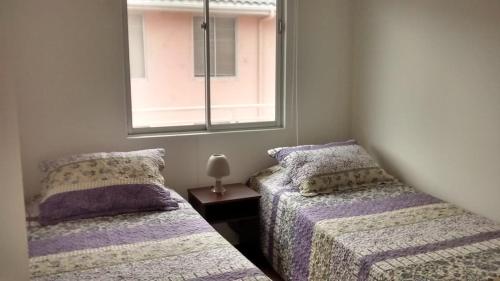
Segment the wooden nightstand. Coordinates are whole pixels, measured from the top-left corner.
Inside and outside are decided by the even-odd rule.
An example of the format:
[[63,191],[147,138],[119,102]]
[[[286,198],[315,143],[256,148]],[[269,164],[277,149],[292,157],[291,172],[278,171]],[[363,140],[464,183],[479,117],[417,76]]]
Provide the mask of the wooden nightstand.
[[225,186],[226,192],[221,195],[211,192],[210,187],[204,187],[188,189],[188,202],[211,224],[222,223],[226,223],[239,235],[240,244],[258,244],[259,234],[259,206],[260,194],[243,184],[230,184]]

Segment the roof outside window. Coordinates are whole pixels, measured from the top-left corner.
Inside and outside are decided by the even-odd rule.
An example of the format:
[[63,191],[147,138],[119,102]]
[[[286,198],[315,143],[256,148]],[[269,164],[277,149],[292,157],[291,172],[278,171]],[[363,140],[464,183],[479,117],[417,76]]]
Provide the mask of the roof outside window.
[[[213,13],[249,14],[262,15],[267,15],[274,14],[276,7],[276,0],[210,0],[210,8]],[[203,8],[203,0],[127,0],[128,8],[138,10],[166,10],[175,11],[198,12]]]

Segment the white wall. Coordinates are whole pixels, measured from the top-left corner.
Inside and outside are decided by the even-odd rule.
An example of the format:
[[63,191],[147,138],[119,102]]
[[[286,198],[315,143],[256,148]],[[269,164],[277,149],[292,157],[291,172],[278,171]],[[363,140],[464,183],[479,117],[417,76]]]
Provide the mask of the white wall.
[[17,129],[17,119],[13,95],[4,91],[4,86],[0,86],[2,93],[0,96],[0,156],[0,189],[2,193],[0,197],[0,280],[4,281],[13,280],[28,280],[28,258],[23,197],[23,190],[20,158],[19,141],[19,137]]
[[351,125],[350,117],[351,91],[351,74],[352,12],[352,0],[326,0],[299,1],[299,50],[300,54],[298,62],[299,116],[300,143],[320,143],[331,138],[332,132],[338,132],[335,136],[342,139],[349,138]]
[[405,0],[358,0],[355,7],[355,39],[354,64],[353,129],[355,137],[379,157],[389,170],[420,189],[500,221],[500,18],[500,1],[488,0]]
[[[28,258],[23,197],[23,193],[18,125],[15,100],[13,92],[14,87],[11,77],[6,68],[0,68],[0,191],[1,191],[0,202],[0,281],[6,281],[13,280],[17,281],[28,280]],[[0,3],[0,43],[0,61],[7,65],[15,59],[12,55],[12,45],[7,43],[6,37],[9,30],[5,20],[10,19],[13,15],[8,12],[10,7],[7,2]]]
[[[168,150],[166,176],[168,185],[183,193],[188,188],[211,183],[211,179],[205,176],[204,169],[207,157],[213,153],[225,153],[231,161],[232,174],[227,181],[244,181],[254,172],[273,163],[264,152],[270,147],[296,143],[296,134],[291,95],[287,98],[287,129],[274,131],[236,133],[198,136],[166,137],[143,139],[127,139],[126,126],[125,88],[121,1],[99,0],[28,0],[17,4],[22,11],[15,25],[18,33],[22,34],[19,44],[19,61],[16,69],[19,73],[20,113],[20,124],[25,191],[28,197],[39,191],[39,175],[37,167],[39,161],[69,154],[82,152],[128,150],[152,147],[164,147]],[[349,101],[349,78],[345,71],[349,69],[350,40],[345,30],[350,28],[350,0],[315,0],[314,4],[301,7],[299,17],[302,24],[300,30],[304,37],[300,42],[299,62],[300,66],[299,142],[322,142],[349,137],[349,111],[345,108]],[[331,17],[327,11],[333,11],[340,17]],[[316,14],[325,14],[326,18],[319,20]],[[311,39],[316,44],[308,44]]]

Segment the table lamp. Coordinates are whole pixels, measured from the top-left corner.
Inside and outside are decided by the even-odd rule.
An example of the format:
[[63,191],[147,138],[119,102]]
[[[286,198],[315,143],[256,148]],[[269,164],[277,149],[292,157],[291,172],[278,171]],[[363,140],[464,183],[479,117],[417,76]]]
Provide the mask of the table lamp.
[[207,175],[215,178],[215,184],[213,188],[212,187],[212,192],[220,194],[224,193],[225,189],[222,183],[221,179],[226,176],[230,175],[230,170],[229,166],[228,161],[225,155],[221,154],[214,154],[209,157],[207,164]]

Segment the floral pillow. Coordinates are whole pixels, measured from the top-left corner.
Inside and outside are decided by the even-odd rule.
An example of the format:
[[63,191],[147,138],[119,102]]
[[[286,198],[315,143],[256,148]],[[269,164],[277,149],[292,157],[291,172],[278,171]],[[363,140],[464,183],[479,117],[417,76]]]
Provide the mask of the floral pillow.
[[43,191],[39,209],[39,222],[44,225],[57,223],[62,221],[133,212],[160,210],[173,210],[178,208],[178,202],[170,197],[170,192],[164,186],[164,181],[161,171],[164,167],[164,149],[140,150],[142,151],[83,154],[67,157],[52,161],[45,161],[39,165],[44,174],[42,182]]
[[314,196],[320,194],[331,193],[337,191],[340,187],[347,186],[356,186],[365,184],[390,181],[396,180],[384,171],[370,156],[362,147],[354,143],[343,143],[345,144],[329,146],[317,149],[295,151],[283,158],[280,164],[286,169],[291,184],[299,188],[301,194],[305,196]]
[[267,152],[270,157],[275,158],[278,162],[282,163],[286,158],[286,157],[295,152],[302,151],[309,151],[338,146],[349,145],[358,143],[354,140],[346,140],[348,141],[337,142],[333,142],[325,144],[317,145],[304,145],[289,147],[280,147],[271,149]]

